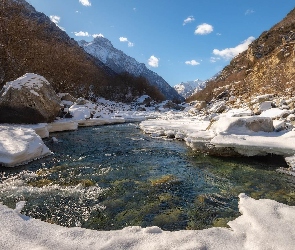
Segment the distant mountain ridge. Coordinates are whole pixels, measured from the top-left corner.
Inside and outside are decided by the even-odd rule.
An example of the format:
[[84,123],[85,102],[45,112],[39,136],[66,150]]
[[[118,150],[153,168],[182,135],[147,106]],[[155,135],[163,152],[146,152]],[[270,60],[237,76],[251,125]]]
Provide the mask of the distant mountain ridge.
[[172,100],[179,100],[183,101],[185,99],[179,95],[163,78],[156,73],[146,67],[144,63],[139,63],[133,58],[127,55],[123,52],[113,47],[112,43],[106,38],[102,37],[97,37],[91,42],[87,42],[83,40],[78,42],[81,47],[88,53],[98,59],[114,71],[119,74],[125,72],[127,72],[132,75],[136,77],[145,77],[151,85],[157,87],[166,98]]
[[196,92],[204,88],[205,86],[205,81],[199,80],[201,79],[197,79],[193,81],[182,82],[174,86],[174,88],[179,94],[185,98],[189,97],[190,96]]

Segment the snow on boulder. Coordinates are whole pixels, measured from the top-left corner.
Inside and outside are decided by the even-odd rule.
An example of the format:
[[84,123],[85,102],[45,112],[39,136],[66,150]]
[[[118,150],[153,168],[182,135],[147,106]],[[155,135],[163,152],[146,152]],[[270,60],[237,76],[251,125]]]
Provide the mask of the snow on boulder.
[[242,134],[250,132],[260,132],[258,131],[267,132],[273,132],[274,130],[273,122],[271,118],[267,117],[252,116],[250,117],[220,117],[218,121],[214,122],[211,127],[211,129],[215,131],[216,133],[235,134]]
[[76,101],[69,109],[70,114],[72,115],[74,120],[83,120],[88,119],[94,117],[98,117],[102,115],[100,112],[101,112],[101,107],[97,104],[87,100],[83,98],[78,98]]
[[288,117],[286,116],[290,115],[290,111],[286,110],[284,110],[277,108],[271,108],[273,109],[269,109],[265,111],[260,114],[261,117],[269,117],[273,119],[283,117]]
[[144,104],[145,105],[150,104],[150,103],[152,100],[150,96],[146,95],[143,95],[137,99],[136,102],[139,104]]
[[15,126],[0,126],[0,165],[3,165],[7,167],[11,167],[19,165],[24,164],[32,160],[51,154],[50,150],[45,145],[39,136],[35,132],[32,128],[19,127]]
[[34,123],[51,122],[59,115],[60,109],[60,98],[56,94],[48,81],[43,77],[32,73],[28,73],[13,81],[6,83],[0,92],[0,123]]
[[57,95],[60,97],[61,101],[61,102],[64,106],[65,107],[70,107],[76,100],[73,96],[68,93],[58,93]]
[[226,106],[224,101],[221,101],[214,103],[212,107],[210,108],[210,112],[215,113],[220,113],[224,112],[227,108],[227,106]]

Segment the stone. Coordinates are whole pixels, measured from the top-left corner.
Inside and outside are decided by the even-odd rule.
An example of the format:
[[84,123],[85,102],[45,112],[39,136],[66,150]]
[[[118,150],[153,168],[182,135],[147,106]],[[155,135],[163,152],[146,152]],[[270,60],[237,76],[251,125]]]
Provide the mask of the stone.
[[280,120],[274,120],[273,122],[274,130],[277,132],[284,130],[286,127],[286,123],[283,119],[282,121]]
[[85,100],[85,99],[81,97],[76,100],[76,105],[83,105],[87,104],[87,100]]
[[63,101],[69,101],[74,103],[76,101],[76,97],[75,99],[71,94],[67,93],[58,93],[58,95],[61,99]]
[[267,132],[273,132],[274,130],[273,122],[271,118],[265,117],[259,117],[261,118],[256,117],[253,119],[245,119],[245,124],[248,129],[254,132],[260,132],[258,131]]
[[57,95],[48,81],[43,77],[32,73],[28,73],[13,81],[6,83],[0,92],[0,123],[20,123],[31,124],[52,122],[59,115],[61,107],[60,104],[60,99]]
[[287,118],[288,121],[295,121],[295,115],[293,114],[289,114]]
[[200,110],[206,108],[207,105],[205,101],[201,101],[197,102],[194,106],[194,108],[197,108],[195,109]]
[[229,93],[226,89],[226,91],[224,91],[217,96],[216,99],[218,100],[223,99],[229,97]]
[[145,111],[147,110],[143,107],[139,107],[138,106],[137,111]]
[[264,111],[272,108],[272,102],[270,101],[265,101],[259,104],[259,111]]
[[224,101],[220,101],[222,102],[218,102],[213,105],[210,110],[211,112],[216,113],[221,113],[225,111],[228,107],[226,106]]
[[267,94],[263,95],[257,96],[253,98],[252,99],[251,103],[261,103],[267,101],[272,101],[272,100],[274,96],[273,94]]
[[274,128],[272,119],[268,117],[251,116],[249,117],[222,117],[217,121],[212,124],[211,129],[212,129],[218,133],[235,134],[237,134],[244,133],[246,130],[254,132],[273,132]]

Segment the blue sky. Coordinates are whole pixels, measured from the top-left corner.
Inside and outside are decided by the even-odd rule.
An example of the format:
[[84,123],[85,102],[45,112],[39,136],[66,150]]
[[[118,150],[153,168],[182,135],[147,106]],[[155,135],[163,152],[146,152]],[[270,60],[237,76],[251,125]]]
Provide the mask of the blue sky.
[[178,83],[197,79],[206,80],[218,72],[229,63],[231,58],[246,48],[249,43],[282,19],[295,7],[295,2],[291,0],[165,0],[26,0],[37,9],[36,10],[44,13],[52,19],[57,25],[65,30],[67,34],[77,40],[91,41],[96,35],[102,35],[111,41],[115,48],[119,49],[128,55],[143,63],[161,76],[172,86]]

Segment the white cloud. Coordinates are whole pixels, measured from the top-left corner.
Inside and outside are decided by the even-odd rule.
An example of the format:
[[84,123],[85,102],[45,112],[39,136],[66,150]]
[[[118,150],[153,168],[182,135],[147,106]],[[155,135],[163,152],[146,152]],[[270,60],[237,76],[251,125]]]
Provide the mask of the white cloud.
[[65,29],[57,24],[59,23],[61,18],[58,16],[54,15],[50,15],[50,20],[58,26],[61,30],[65,31]]
[[240,53],[244,51],[248,48],[248,46],[255,38],[252,36],[245,40],[240,44],[235,47],[231,48],[227,48],[222,50],[215,49],[213,50],[213,54],[221,57],[227,60],[228,60],[234,57]]
[[188,17],[183,21],[183,25],[187,25],[185,24],[190,23],[196,20],[194,18],[193,16],[190,16]]
[[251,9],[247,9],[249,10],[246,10],[245,15],[253,14],[255,11]]
[[159,65],[159,60],[161,60],[153,55],[148,59],[148,65],[152,67],[158,67]]
[[214,63],[218,61],[219,59],[220,61],[220,57],[211,57],[210,60],[211,63]]
[[192,61],[186,61],[185,64],[195,66],[201,64],[195,60],[190,60]]
[[92,37],[95,38],[100,37],[104,37],[103,34],[99,33],[101,34],[93,34]]
[[81,36],[88,37],[91,35],[87,32],[79,31],[81,32],[74,32],[75,36]]
[[213,30],[213,26],[209,24],[205,23],[198,25],[194,33],[197,34],[201,35],[205,35],[211,33]]
[[131,42],[125,37],[121,37],[119,38],[120,42],[127,42],[128,43],[128,47],[133,47],[134,45],[135,44]]
[[89,0],[79,0],[80,3],[85,6],[91,6],[91,4]]
[[128,39],[124,37],[121,37],[119,38],[120,42],[128,42]]

